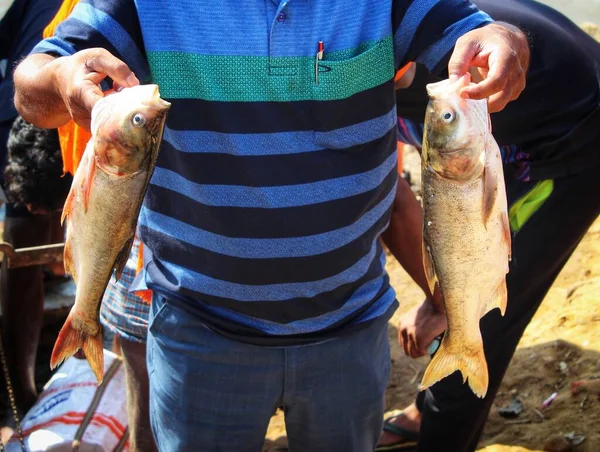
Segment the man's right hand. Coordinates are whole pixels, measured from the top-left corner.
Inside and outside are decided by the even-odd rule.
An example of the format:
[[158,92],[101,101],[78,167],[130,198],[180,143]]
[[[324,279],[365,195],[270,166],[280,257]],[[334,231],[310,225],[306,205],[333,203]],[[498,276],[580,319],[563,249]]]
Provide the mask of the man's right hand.
[[15,105],[24,119],[39,127],[46,128],[55,128],[73,119],[81,126],[89,130],[91,111],[95,103],[104,96],[99,84],[108,76],[112,79],[115,87],[128,87],[138,85],[139,81],[126,64],[101,47],[79,51],[71,56],[55,58],[44,54],[33,54],[26,58],[15,70]]
[[71,117],[80,125],[89,130],[91,111],[96,102],[102,98],[103,94],[99,85],[106,77],[110,77],[117,86],[126,87],[138,85],[139,81],[126,64],[102,48],[94,48],[78,52],[71,56],[65,58],[56,74],[57,88]]

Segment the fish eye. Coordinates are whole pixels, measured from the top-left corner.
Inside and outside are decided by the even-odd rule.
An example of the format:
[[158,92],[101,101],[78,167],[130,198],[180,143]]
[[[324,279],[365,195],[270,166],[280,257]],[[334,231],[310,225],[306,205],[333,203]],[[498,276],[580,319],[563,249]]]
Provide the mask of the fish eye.
[[131,120],[133,125],[136,127],[142,127],[144,126],[146,122],[146,118],[140,113],[136,113],[132,118]]
[[441,114],[441,120],[446,123],[450,123],[454,121],[455,117],[455,113],[453,111],[449,110],[444,110]]

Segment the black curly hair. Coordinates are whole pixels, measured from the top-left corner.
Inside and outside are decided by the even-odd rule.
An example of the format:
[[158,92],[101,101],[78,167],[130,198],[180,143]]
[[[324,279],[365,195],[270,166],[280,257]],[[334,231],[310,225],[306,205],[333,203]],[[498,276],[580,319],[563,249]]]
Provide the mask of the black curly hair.
[[16,207],[25,206],[32,212],[47,213],[62,209],[72,182],[72,176],[68,174],[63,175],[63,165],[58,136],[56,129],[39,129],[18,116],[14,122],[10,131],[7,145],[8,151],[8,163],[4,172],[4,188],[8,201]]

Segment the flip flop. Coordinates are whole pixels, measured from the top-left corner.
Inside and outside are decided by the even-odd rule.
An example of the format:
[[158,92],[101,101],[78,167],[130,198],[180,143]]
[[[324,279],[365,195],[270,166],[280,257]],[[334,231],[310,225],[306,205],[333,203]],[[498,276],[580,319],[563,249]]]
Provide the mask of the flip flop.
[[403,438],[402,440],[384,445],[378,445],[375,450],[375,452],[388,452],[415,449],[419,438],[419,433],[414,431],[409,430],[391,423],[391,421],[403,413],[396,414],[398,415],[390,417],[384,421],[383,430]]

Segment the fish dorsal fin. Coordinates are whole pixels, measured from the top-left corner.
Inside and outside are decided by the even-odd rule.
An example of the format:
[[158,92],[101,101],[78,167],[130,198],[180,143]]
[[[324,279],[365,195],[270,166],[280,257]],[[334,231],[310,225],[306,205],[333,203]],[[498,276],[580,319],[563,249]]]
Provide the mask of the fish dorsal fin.
[[134,239],[133,235],[131,238],[127,240],[115,261],[114,267],[115,273],[115,277],[117,281],[120,279],[121,275],[129,257]]
[[425,274],[431,294],[435,293],[434,292],[435,286],[438,281],[434,265],[430,247],[424,237],[423,239],[422,244],[422,254],[424,270]]
[[484,167],[483,182],[482,213],[483,224],[487,227],[487,224],[493,210],[497,196],[498,188],[497,178],[495,173],[488,164]]

